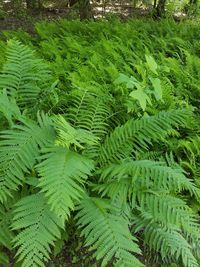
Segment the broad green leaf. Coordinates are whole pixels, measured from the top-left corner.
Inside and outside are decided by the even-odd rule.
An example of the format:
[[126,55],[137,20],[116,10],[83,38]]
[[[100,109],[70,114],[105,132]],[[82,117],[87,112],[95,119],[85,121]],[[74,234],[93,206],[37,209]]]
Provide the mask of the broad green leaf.
[[120,84],[127,83],[129,80],[130,79],[127,75],[120,73],[118,78],[114,81],[114,84],[117,84],[115,85]]
[[146,61],[147,61],[147,65],[149,68],[154,74],[158,75],[157,70],[158,66],[153,57],[151,56],[145,55]]
[[139,83],[132,75],[129,79],[129,81],[127,83],[127,88],[132,89],[133,89],[135,85],[136,87],[140,84]]
[[150,80],[154,88],[154,93],[156,100],[162,100],[162,92],[161,83],[160,79],[156,78],[154,78],[150,77]]
[[119,77],[114,81],[114,84],[126,84],[126,87],[130,89],[133,89],[138,83],[137,79],[132,76],[130,76],[130,77],[124,74],[120,73]]
[[147,108],[146,107],[147,102],[151,104],[151,101],[147,94],[141,89],[139,90],[139,89],[134,91],[133,90],[130,94],[131,97],[137,100],[138,100],[139,103],[143,111]]

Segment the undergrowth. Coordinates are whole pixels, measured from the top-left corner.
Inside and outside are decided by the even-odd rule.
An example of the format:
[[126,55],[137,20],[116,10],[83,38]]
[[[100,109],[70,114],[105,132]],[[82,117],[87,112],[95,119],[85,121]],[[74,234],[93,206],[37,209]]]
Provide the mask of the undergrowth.
[[[0,114],[1,118],[0,163],[0,261],[7,267],[11,250],[19,267],[44,266],[59,254],[66,241],[79,244],[79,250],[84,245],[92,258],[102,266],[136,267],[141,266],[178,266],[195,267],[199,266],[200,251],[199,246],[200,237],[199,210],[200,193],[199,186],[200,169],[199,165],[200,149],[199,126],[199,87],[200,67],[199,51],[200,31],[198,25],[192,22],[179,23],[165,20],[159,22],[135,20],[124,23],[116,21],[109,22],[87,23],[63,21],[55,23],[42,22],[36,25],[37,35],[31,36],[22,32],[5,32],[3,37],[9,39],[7,45],[3,39],[0,43]],[[75,232],[76,240],[68,240],[72,237],[71,228]]]

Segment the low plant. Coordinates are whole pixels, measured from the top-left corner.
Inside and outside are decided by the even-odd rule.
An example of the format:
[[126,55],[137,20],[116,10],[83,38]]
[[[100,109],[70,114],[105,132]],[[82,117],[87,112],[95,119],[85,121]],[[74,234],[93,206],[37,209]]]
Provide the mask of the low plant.
[[[44,266],[49,259],[56,240],[60,239],[62,232],[66,231],[72,217],[85,240],[85,245],[101,263],[101,267],[110,263],[114,266],[145,266],[139,259],[143,246],[156,253],[162,262],[175,263],[188,267],[198,267],[200,230],[197,212],[192,208],[188,200],[189,196],[199,202],[200,192],[198,188],[172,156],[163,150],[159,161],[152,160],[146,154],[160,151],[157,146],[166,145],[165,139],[172,137],[176,138],[182,131],[187,129],[192,116],[190,108],[159,111],[154,115],[137,116],[127,112],[123,103],[116,102],[115,96],[105,90],[96,90],[79,87],[66,92],[61,90],[53,80],[47,65],[41,60],[36,58],[33,51],[16,40],[9,40],[7,47],[7,60],[0,75],[1,129],[0,154],[0,245],[16,252],[16,259],[20,262],[22,267],[37,266]],[[116,109],[122,111],[116,115]],[[1,253],[2,257],[6,258],[5,254]]]

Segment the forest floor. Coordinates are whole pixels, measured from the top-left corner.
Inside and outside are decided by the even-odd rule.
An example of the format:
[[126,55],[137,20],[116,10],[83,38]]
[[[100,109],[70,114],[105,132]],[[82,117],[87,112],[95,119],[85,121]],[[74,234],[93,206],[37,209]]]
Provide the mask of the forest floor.
[[[78,12],[78,8],[76,6],[71,8],[55,9],[49,9],[47,8],[43,10],[29,14],[23,10],[17,13],[10,10],[6,11],[5,16],[1,17],[0,15],[0,31],[9,30],[14,30],[21,29],[30,33],[34,32],[34,24],[39,21],[53,21],[61,19],[70,19],[70,20],[79,18]],[[142,18],[147,17],[145,18],[151,17],[151,11],[147,9],[141,8],[134,8],[128,5],[122,6],[117,5],[113,6],[108,6],[105,8],[101,5],[93,7],[93,16],[95,20],[106,18],[117,17],[125,21],[128,18]]]
[[67,10],[45,10],[45,11],[37,13],[29,14],[23,13],[23,12],[19,14],[10,14],[1,19],[0,20],[0,31],[9,30],[14,30],[21,29],[27,31],[31,33],[32,32],[34,28],[34,24],[39,21],[45,20],[50,21],[59,19],[63,18],[67,18],[69,17],[68,15],[69,11]]

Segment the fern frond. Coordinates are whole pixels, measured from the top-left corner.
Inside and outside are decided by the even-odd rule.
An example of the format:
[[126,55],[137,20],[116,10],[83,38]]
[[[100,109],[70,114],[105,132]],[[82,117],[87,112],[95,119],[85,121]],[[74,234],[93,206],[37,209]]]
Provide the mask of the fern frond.
[[40,177],[39,187],[40,187],[42,192],[44,192],[52,209],[57,215],[63,219],[65,219],[69,216],[70,212],[74,207],[75,202],[81,199],[83,191],[83,185],[90,174],[93,167],[92,161],[87,159],[80,155],[65,148],[59,147],[50,148],[43,151],[47,153],[42,156],[42,161],[37,167]]
[[11,210],[7,211],[3,205],[0,205],[0,245],[2,245],[7,248],[11,250],[12,249],[12,245],[11,241],[12,241],[14,235],[13,234],[11,231],[10,227],[11,219],[12,218],[11,215],[12,215],[10,211]]
[[193,162],[195,165],[195,162],[196,158],[200,156],[200,138],[199,136],[190,137],[190,138],[186,140],[181,140],[179,143],[178,149],[179,149],[183,150],[189,160]]
[[102,263],[101,266],[105,266],[113,259],[118,261],[118,266],[130,266],[138,267],[144,265],[135,257],[133,253],[140,254],[140,250],[137,244],[137,239],[130,234],[129,227],[129,223],[126,219],[115,214],[115,208],[110,205],[108,201],[102,199],[92,198],[84,198],[81,202],[79,206],[79,211],[77,215],[78,223],[79,227],[82,228],[82,234],[86,239],[85,246],[90,246],[90,250],[96,250],[95,254],[97,260],[102,259]]
[[70,101],[70,107],[68,112],[69,118],[74,124],[75,128],[80,128],[89,131],[95,135],[96,137],[101,138],[107,133],[108,126],[107,121],[107,119],[110,113],[110,109],[108,105],[105,104],[103,100],[103,96],[99,96],[87,91],[73,91],[70,96],[71,96]]
[[3,90],[0,94],[0,112],[2,112],[4,116],[7,120],[10,126],[12,127],[14,123],[13,120],[19,119],[21,117],[21,113],[19,108],[16,103],[16,102],[13,98],[9,98],[5,90]]
[[79,148],[83,149],[85,145],[92,145],[97,144],[98,139],[90,132],[86,130],[82,129],[76,129],[71,126],[64,118],[64,117],[60,115],[56,115],[58,116],[54,117],[54,126],[56,129],[58,133],[58,137],[56,141],[57,144],[68,148],[72,145],[76,146],[74,147],[76,148],[74,149]]
[[16,256],[18,256],[18,261],[22,261],[21,267],[30,267],[37,266],[46,267],[45,263],[49,258],[50,250],[50,246],[53,245],[55,240],[60,237],[60,228],[63,228],[63,224],[58,218],[50,209],[43,194],[38,193],[23,198],[17,203],[14,212],[14,217],[12,226],[13,230],[20,230],[20,233],[15,237],[13,241],[15,247],[19,247]]
[[85,130],[93,134],[97,139],[98,137],[99,142],[91,145],[89,143],[85,148],[84,155],[90,158],[94,158],[97,157],[101,140],[103,140],[104,136],[105,136],[109,129],[108,123],[108,119],[111,112],[108,99],[108,96],[101,95],[96,95],[88,91],[82,91],[74,90],[70,95],[70,101],[69,103],[70,107],[67,114],[67,117],[72,124],[75,128]]
[[187,190],[198,199],[200,199],[200,192],[199,190],[190,179],[185,176],[182,169],[179,167],[175,168],[168,167],[165,163],[146,160],[134,161],[122,161],[121,164],[115,164],[111,165],[103,170],[101,174],[100,181],[104,184],[98,185],[95,188],[104,194],[107,194],[112,197],[120,192],[120,186],[122,191],[123,192],[127,192],[129,196],[136,196],[139,190],[164,190],[174,192],[179,192],[183,190]]
[[139,201],[140,209],[142,215],[143,213],[148,214],[149,220],[156,222],[163,226],[169,226],[174,225],[182,231],[188,236],[193,236],[193,238],[199,239],[200,235],[200,228],[198,222],[198,218],[193,211],[182,199],[168,194],[154,193],[148,194],[150,193],[144,193],[142,197]]
[[39,154],[39,147],[42,147],[52,141],[45,138],[50,138],[50,135],[45,127],[41,128],[35,122],[22,119],[23,124],[19,125],[15,125],[12,130],[8,130],[1,132],[0,139],[1,137],[0,144],[0,203],[6,200],[7,196],[11,195],[11,191],[16,190],[18,187],[24,180],[25,173],[29,173],[32,169],[34,165]]
[[70,95],[70,106],[68,110],[68,115],[70,123],[72,123],[74,127],[78,127],[78,126],[81,121],[83,111],[84,112],[87,110],[88,106],[93,98],[92,94],[86,90],[82,91],[78,90],[74,90]]
[[165,227],[161,227],[158,223],[152,222],[149,218],[148,214],[146,215],[143,213],[142,215],[137,217],[134,221],[136,230],[134,231],[137,232],[141,229],[144,230],[144,239],[145,243],[153,249],[161,254],[162,259],[167,261],[168,259],[173,260],[179,261],[179,259],[182,259],[183,265],[186,267],[198,267],[199,265],[197,261],[192,252],[192,247],[187,241],[181,234],[179,230],[176,226]]
[[16,40],[9,40],[7,47],[7,60],[0,75],[0,88],[1,90],[5,89],[8,93],[11,96],[17,100],[17,102],[20,106],[30,104],[33,106],[38,99],[39,102],[39,95],[46,85],[47,81],[49,78],[49,72],[46,64],[44,64],[42,60],[36,59],[33,51]]
[[182,110],[172,110],[174,111],[160,112],[156,115],[148,117],[144,117],[139,120],[130,120],[122,126],[116,128],[112,134],[106,138],[106,139],[100,150],[99,162],[103,165],[113,163],[122,159],[129,157],[131,153],[135,150],[137,151],[146,150],[150,144],[154,141],[163,140],[166,136],[172,127],[177,127],[185,122],[189,115],[188,111]]

